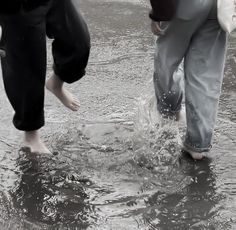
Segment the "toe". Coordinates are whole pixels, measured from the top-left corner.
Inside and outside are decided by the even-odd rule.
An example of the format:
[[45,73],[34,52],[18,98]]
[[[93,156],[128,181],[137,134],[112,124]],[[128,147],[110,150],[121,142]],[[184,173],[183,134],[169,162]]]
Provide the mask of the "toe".
[[79,107],[79,103],[75,102],[72,102],[72,105],[76,107]]
[[72,104],[70,107],[72,111],[78,111],[78,106],[76,106]]

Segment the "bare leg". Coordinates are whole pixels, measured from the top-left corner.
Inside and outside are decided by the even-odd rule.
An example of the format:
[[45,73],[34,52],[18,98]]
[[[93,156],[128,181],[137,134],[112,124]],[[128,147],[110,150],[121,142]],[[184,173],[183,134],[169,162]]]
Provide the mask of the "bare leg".
[[77,99],[67,90],[65,89],[63,85],[65,83],[55,74],[53,74],[46,82],[46,88],[58,98],[62,103],[65,106],[73,111],[77,111],[79,108],[79,103]]
[[42,141],[37,130],[34,131],[26,131],[24,134],[24,144],[25,146],[30,148],[31,152],[47,153],[51,153]]

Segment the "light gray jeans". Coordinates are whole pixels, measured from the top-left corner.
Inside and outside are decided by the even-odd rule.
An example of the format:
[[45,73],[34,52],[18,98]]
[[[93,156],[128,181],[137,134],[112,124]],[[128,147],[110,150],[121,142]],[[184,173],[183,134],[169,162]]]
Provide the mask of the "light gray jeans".
[[[157,101],[157,106],[160,113],[165,116],[174,116],[181,108],[181,104],[184,94],[186,109],[187,127],[184,145],[189,149],[198,152],[205,152],[209,151],[211,147],[214,128],[217,112],[223,77],[227,39],[227,35],[220,27],[217,19],[211,17],[217,14],[213,11],[216,1],[212,0],[180,0],[179,7],[175,18],[171,21],[167,23],[164,34],[157,38],[156,46],[154,72],[154,84]],[[176,74],[178,67],[184,59],[184,76]],[[181,83],[181,78],[184,78],[184,89]]]

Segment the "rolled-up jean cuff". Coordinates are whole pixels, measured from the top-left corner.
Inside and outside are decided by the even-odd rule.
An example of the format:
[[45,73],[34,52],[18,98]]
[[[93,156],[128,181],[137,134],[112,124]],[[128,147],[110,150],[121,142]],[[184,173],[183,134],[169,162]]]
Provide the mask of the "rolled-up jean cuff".
[[212,146],[212,145],[207,146],[209,147],[198,148],[191,146],[193,145],[188,144],[185,142],[184,141],[183,146],[186,150],[188,150],[200,153],[207,152],[209,152],[211,150]]

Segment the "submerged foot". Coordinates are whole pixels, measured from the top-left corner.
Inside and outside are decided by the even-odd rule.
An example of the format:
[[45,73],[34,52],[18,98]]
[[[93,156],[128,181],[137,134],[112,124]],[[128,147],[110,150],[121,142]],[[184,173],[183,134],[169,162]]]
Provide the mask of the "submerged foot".
[[46,82],[46,88],[58,98],[62,103],[65,106],[73,111],[77,111],[79,108],[79,103],[77,99],[67,90],[64,88],[63,83],[54,73]]
[[206,157],[206,153],[202,152],[203,153],[193,151],[185,148],[186,147],[183,147],[183,151],[187,153],[195,160],[202,160]]
[[30,151],[34,153],[46,153],[50,154],[51,153],[44,143],[42,141],[37,130],[33,131],[29,131],[25,132],[24,139],[24,146],[30,148]]
[[193,159],[196,160],[201,160],[206,156],[202,153],[194,152],[189,152],[188,150],[188,152]]

